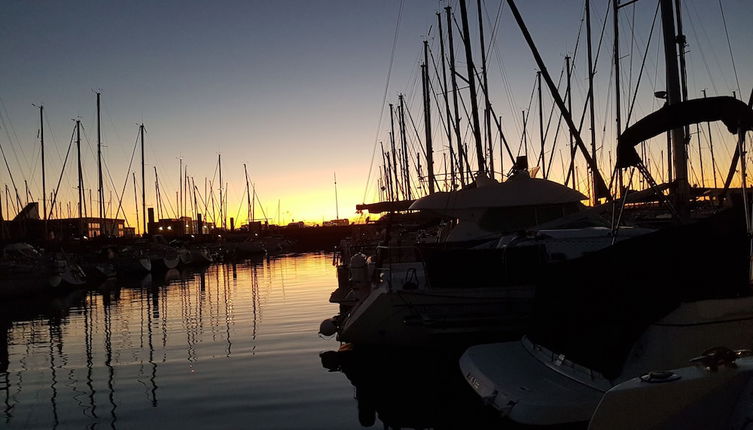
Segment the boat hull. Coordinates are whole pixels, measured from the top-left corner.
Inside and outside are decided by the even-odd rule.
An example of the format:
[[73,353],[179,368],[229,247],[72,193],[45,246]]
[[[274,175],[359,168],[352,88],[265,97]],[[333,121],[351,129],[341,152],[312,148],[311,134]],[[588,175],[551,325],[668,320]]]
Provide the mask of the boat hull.
[[421,345],[470,344],[476,342],[519,338],[525,329],[530,314],[534,292],[532,286],[498,288],[439,290],[401,290],[391,291],[385,287],[377,288],[355,306],[345,320],[339,333],[338,340],[359,344],[413,346]]

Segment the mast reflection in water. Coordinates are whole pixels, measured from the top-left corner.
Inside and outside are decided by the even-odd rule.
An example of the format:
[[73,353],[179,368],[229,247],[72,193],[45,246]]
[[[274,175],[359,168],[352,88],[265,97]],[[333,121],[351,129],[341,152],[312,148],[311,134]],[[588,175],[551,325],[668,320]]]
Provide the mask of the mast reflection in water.
[[0,304],[0,428],[76,428],[195,427],[312,428],[353,427],[358,419],[353,413],[352,390],[343,378],[333,377],[322,368],[317,354],[323,350],[337,348],[336,341],[317,337],[318,323],[324,315],[334,314],[337,308],[326,300],[336,281],[330,257],[321,253],[244,263],[212,265],[203,272],[170,272],[162,279],[150,275],[140,281],[107,283],[94,290],[26,301],[16,301]]
[[119,281],[63,296],[0,304],[0,428],[236,428],[347,429],[373,426],[396,428],[500,428],[493,410],[484,407],[462,378],[457,367],[457,353],[433,352],[414,354],[378,351],[364,355],[334,352],[341,346],[333,339],[321,339],[317,333],[321,319],[336,313],[338,308],[327,300],[337,281],[329,254],[306,254],[239,264],[216,264],[201,272],[169,272],[159,278],[154,274],[135,282]]

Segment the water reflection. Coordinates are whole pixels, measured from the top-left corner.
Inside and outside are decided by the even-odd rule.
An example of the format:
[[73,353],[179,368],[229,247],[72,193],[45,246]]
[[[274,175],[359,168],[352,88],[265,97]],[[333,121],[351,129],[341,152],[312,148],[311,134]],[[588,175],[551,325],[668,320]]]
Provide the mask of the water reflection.
[[415,429],[452,429],[467,428],[480,429],[510,427],[510,422],[503,422],[495,411],[484,406],[462,377],[457,364],[460,351],[403,349],[376,349],[360,350],[346,345],[337,351],[328,351],[320,354],[322,366],[332,372],[342,372],[354,387],[358,420],[361,426],[368,427],[374,426],[378,420],[383,428],[394,429],[410,428]]
[[[310,422],[320,422],[322,428],[332,418],[324,414],[318,400],[304,396],[297,386],[303,382],[307,388],[326,391],[338,402],[350,401],[347,389],[323,374],[316,355],[320,350],[332,348],[334,341],[316,337],[319,318],[333,311],[326,299],[335,282],[328,256],[321,254],[230,264],[213,265],[201,271],[171,271],[162,276],[151,275],[139,280],[108,283],[91,290],[0,304],[0,420],[6,428],[51,428],[88,427],[131,428],[140,425],[177,427],[188,421],[197,426],[212,426],[217,417],[208,412],[222,411],[226,425],[248,423],[249,415],[265,418],[259,427],[279,427],[288,421],[292,410],[310,412]],[[278,407],[270,407],[270,399],[280,399]],[[268,312],[269,321],[262,320]]]
[[463,381],[457,369],[456,353],[420,355],[391,351],[372,351],[367,354],[330,352],[321,357],[334,373],[322,368],[319,352],[338,349],[338,342],[316,336],[320,320],[338,309],[327,301],[336,281],[329,254],[312,254],[241,263],[213,265],[200,271],[174,271],[130,281],[104,284],[92,290],[0,304],[0,428],[184,428],[187,422],[191,427],[316,428],[353,428],[380,424],[389,428],[482,428],[498,425],[494,412],[483,407]]

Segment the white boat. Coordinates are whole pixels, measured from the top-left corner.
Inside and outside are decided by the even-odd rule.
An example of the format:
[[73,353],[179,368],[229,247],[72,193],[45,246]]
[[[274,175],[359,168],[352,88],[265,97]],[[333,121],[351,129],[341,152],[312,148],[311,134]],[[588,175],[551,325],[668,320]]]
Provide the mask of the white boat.
[[589,424],[589,430],[670,429],[699,430],[714,429],[744,430],[750,428],[753,417],[753,359],[749,357],[750,351],[734,351],[724,347],[717,347],[705,351],[703,355],[691,360],[695,365],[672,370],[654,371],[624,382],[610,389],[602,398]]
[[[554,351],[525,337],[519,341],[471,346],[460,359],[460,368],[467,381],[483,400],[517,423],[529,425],[556,425],[589,421],[604,394],[618,384],[657,369],[669,369],[679,367],[687,363],[688,358],[700,353],[710,344],[718,343],[741,349],[753,347],[753,297],[698,301],[681,304],[675,311],[649,325],[637,341],[632,343],[616,376],[612,374],[607,375],[570,358],[560,351]],[[609,355],[605,350],[611,346],[594,344],[588,349],[590,353]],[[613,357],[593,357],[597,360],[615,361]]]

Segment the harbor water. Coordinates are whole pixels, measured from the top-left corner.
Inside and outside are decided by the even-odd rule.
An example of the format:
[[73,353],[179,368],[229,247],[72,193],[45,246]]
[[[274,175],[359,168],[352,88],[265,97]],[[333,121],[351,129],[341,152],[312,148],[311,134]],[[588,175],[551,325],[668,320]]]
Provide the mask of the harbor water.
[[359,428],[370,425],[409,428],[469,428],[498,427],[495,414],[479,402],[458,372],[455,352],[339,351],[339,342],[317,336],[319,321],[338,312],[328,299],[337,282],[330,254],[317,253],[286,256],[234,264],[215,264],[200,272],[170,272],[165,276],[150,275],[141,280],[112,282],[98,288],[32,300],[7,302],[0,305],[0,427],[9,429],[92,428]]

